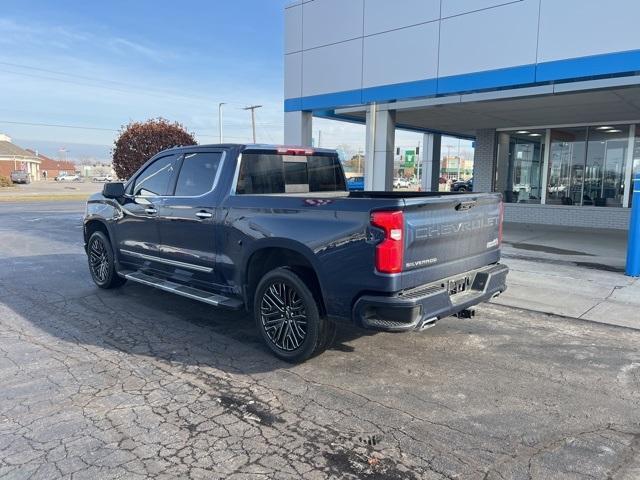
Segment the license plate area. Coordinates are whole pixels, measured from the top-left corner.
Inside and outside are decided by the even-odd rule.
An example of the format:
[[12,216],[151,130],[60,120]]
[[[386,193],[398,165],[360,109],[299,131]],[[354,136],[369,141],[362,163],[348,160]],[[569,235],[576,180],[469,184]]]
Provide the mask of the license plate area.
[[460,278],[448,280],[447,285],[447,289],[449,296],[453,296],[466,291],[471,287],[471,276],[466,276]]

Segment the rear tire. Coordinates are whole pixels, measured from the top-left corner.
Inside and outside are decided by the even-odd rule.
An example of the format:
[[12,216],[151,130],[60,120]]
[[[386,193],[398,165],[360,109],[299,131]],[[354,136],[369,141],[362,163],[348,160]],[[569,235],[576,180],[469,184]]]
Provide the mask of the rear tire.
[[302,278],[290,269],[285,267],[281,267],[268,272],[261,280],[256,289],[254,299],[254,315],[257,327],[266,345],[276,357],[291,363],[302,362],[324,350],[335,336],[335,324],[320,315],[318,305],[312,292]]
[[107,236],[102,231],[96,231],[90,237],[87,246],[87,253],[90,273],[95,284],[99,287],[105,289],[110,289],[119,287],[125,283],[126,279],[118,275],[115,268],[115,261],[112,246]]

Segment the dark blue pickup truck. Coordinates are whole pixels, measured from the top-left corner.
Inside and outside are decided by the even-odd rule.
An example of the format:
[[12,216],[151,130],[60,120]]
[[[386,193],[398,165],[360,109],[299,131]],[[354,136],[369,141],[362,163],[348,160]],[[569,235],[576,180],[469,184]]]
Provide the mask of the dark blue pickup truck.
[[175,148],[158,153],[125,183],[110,183],[88,200],[84,222],[84,238],[92,279],[101,288],[115,288],[130,280],[223,308],[252,311],[264,341],[275,355],[287,361],[302,361],[326,348],[333,339],[337,322],[350,322],[366,328],[390,331],[421,330],[450,315],[470,315],[471,307],[504,292],[507,268],[499,263],[502,223],[502,202],[499,193],[349,192],[336,151],[295,147],[226,144]]

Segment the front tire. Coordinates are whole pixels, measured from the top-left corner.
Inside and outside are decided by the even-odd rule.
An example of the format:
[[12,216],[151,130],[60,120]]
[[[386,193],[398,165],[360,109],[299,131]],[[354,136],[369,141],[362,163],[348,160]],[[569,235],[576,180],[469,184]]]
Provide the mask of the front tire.
[[87,253],[90,273],[94,282],[98,287],[106,289],[117,288],[125,283],[126,279],[118,275],[115,268],[115,263],[113,251],[108,237],[102,231],[96,231],[90,237],[87,246]]
[[264,341],[273,354],[284,361],[295,363],[304,361],[325,349],[335,334],[335,325],[320,315],[318,305],[312,292],[302,278],[290,269],[285,267],[280,267],[266,274],[259,283],[254,296],[254,315],[257,327]]

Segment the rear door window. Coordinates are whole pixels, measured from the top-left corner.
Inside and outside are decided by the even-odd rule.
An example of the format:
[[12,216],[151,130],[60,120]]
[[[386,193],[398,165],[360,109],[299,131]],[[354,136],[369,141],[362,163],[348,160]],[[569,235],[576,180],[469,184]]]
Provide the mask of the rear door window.
[[215,180],[220,166],[222,155],[220,152],[196,152],[194,153],[186,153],[178,177],[175,190],[175,196],[200,196],[213,190]]
[[309,193],[318,192],[345,191],[346,187],[342,170],[338,158],[334,156],[314,155],[285,155],[266,153],[243,153],[236,189],[237,194]]

